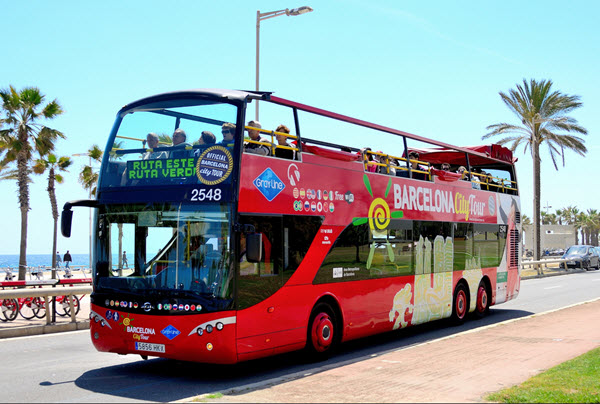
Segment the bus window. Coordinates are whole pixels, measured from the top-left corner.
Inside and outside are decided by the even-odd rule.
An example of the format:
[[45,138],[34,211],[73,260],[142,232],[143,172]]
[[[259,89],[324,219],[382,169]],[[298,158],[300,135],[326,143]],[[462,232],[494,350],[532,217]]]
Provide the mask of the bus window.
[[241,253],[238,292],[239,302],[238,309],[249,307],[265,299],[277,291],[291,277],[302,261],[307,252],[321,225],[323,218],[319,216],[280,216],[276,217],[262,216],[246,216],[241,219],[244,224],[252,224],[257,232],[261,234],[263,248],[261,261],[257,263],[249,263],[244,255],[245,250],[246,238],[243,233],[240,238],[240,249]]
[[452,231],[453,229],[450,223],[426,221],[419,222],[415,221],[414,226],[415,269],[415,274],[424,274],[446,272],[453,270],[453,257],[454,253]]

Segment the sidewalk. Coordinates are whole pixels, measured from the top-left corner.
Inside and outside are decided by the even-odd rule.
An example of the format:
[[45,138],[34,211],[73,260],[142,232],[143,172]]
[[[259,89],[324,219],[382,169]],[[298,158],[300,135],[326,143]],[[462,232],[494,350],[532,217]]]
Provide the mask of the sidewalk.
[[274,402],[402,402],[413,403],[436,402],[484,402],[483,397],[487,394],[523,382],[532,376],[600,346],[600,299],[547,313],[532,316],[466,332],[386,354],[366,360],[308,375],[298,374],[294,380],[278,380],[267,386],[255,386],[256,390],[222,392],[224,397],[213,399],[205,395],[181,401],[222,402]]
[[[49,325],[46,324],[46,317],[40,318],[35,317],[29,320],[24,318],[19,314],[14,321],[0,322],[0,338],[8,338],[33,335],[79,330],[89,328],[90,300],[88,294],[83,297],[79,296],[80,300],[80,310],[76,317],[76,322],[72,324],[70,315],[63,317],[56,314],[56,322]],[[73,271],[73,278],[81,278],[90,276],[78,271]],[[43,279],[45,280],[49,279],[49,273],[45,273]],[[3,290],[10,290],[9,288]]]

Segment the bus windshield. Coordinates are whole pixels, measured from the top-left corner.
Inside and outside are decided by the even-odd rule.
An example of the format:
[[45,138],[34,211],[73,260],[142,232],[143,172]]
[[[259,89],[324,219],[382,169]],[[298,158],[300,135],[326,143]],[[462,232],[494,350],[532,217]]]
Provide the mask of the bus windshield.
[[[233,291],[228,206],[224,204],[202,205],[202,210],[193,205],[163,203],[159,204],[147,204],[108,205],[99,212],[97,254],[98,267],[95,292],[107,292],[132,293],[146,297],[161,292],[177,293],[191,299],[201,299],[207,308],[223,309],[229,304]],[[212,303],[207,305],[206,299]]]
[[238,108],[234,105],[211,100],[193,99],[178,99],[133,106],[120,112],[106,149],[100,181],[100,191],[108,191],[123,187],[133,190],[158,186],[165,187],[175,187],[180,190],[171,201],[191,200],[190,187],[220,189],[218,195],[222,197],[224,192],[228,190],[234,165],[233,156],[234,141],[223,140],[222,131],[224,126],[235,131]]

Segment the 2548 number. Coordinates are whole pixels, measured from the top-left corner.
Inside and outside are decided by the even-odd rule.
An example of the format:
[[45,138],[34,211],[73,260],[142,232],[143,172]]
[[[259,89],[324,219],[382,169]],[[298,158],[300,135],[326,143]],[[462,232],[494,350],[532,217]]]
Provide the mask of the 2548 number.
[[191,193],[191,201],[199,201],[201,202],[205,200],[213,201],[217,201],[221,200],[222,195],[221,193],[221,189],[218,188],[214,189],[193,189]]

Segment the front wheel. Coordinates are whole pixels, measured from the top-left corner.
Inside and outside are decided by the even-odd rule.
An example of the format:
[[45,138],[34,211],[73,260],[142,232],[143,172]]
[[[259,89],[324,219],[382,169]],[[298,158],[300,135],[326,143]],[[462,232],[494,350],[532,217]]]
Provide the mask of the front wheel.
[[461,283],[456,286],[453,301],[453,307],[452,320],[455,324],[459,325],[464,323],[468,309],[468,299],[465,285]]
[[76,295],[69,296],[65,295],[57,299],[57,303],[60,299],[60,303],[57,307],[56,312],[61,316],[70,316],[71,314],[70,306],[69,301],[72,296],[73,300],[73,306],[75,311],[75,315],[79,314],[80,307],[79,303],[79,299]]
[[307,350],[312,359],[322,360],[327,358],[334,349],[337,343],[339,329],[337,330],[335,314],[333,310],[328,304],[323,303],[316,306],[313,310],[310,317],[307,336]]
[[38,305],[34,302],[34,298],[29,297],[25,298],[21,301],[21,304],[19,312],[22,317],[29,320],[33,319],[39,311]]

